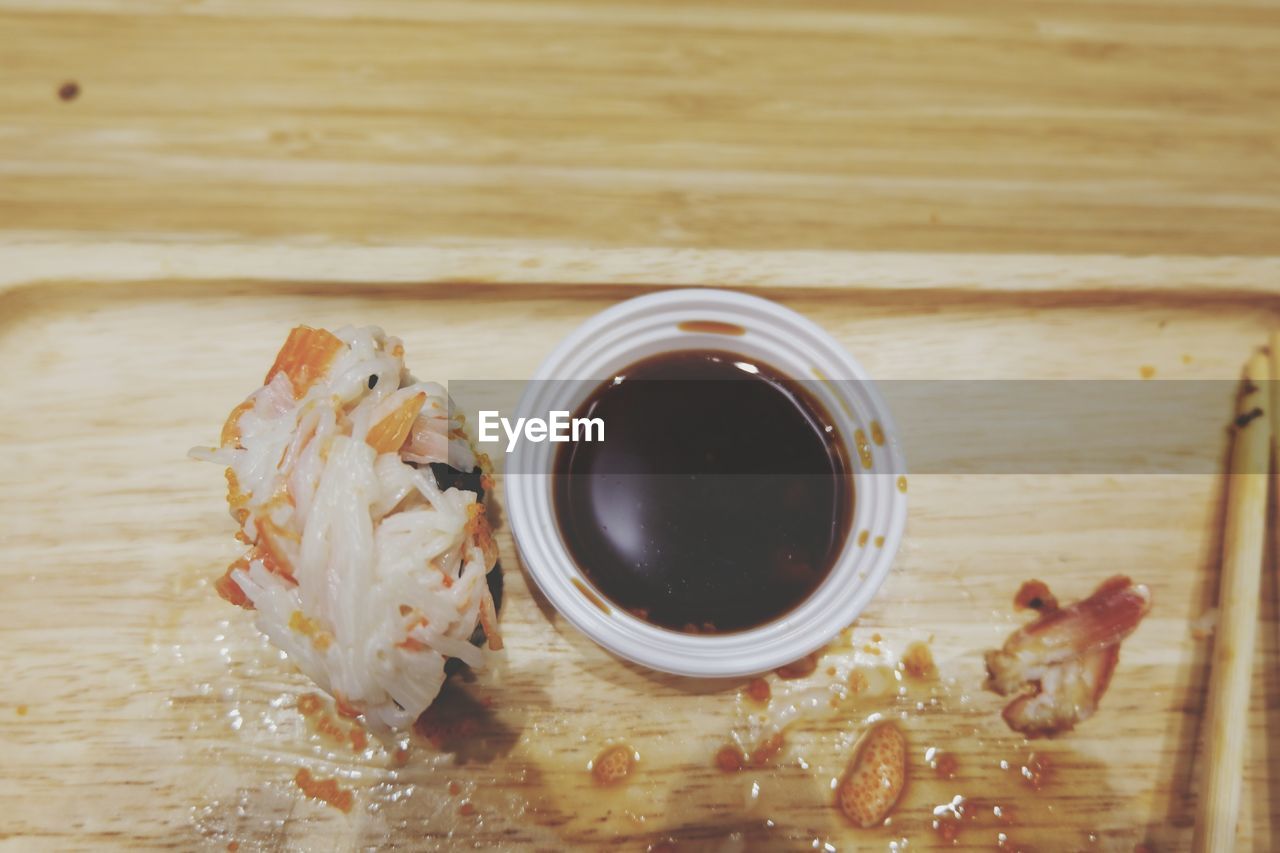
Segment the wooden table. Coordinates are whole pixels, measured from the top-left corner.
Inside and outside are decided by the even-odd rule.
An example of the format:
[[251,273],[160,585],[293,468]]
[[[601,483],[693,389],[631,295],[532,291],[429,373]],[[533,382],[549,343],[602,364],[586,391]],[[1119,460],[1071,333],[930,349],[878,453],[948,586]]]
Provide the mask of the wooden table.
[[[448,700],[455,709],[492,698],[473,741],[415,746],[404,768],[378,748],[358,757],[326,743],[295,710],[308,686],[212,593],[209,581],[234,554],[216,471],[182,459],[253,385],[291,323],[378,322],[405,337],[410,365],[433,378],[519,377],[580,319],[624,296],[674,284],[731,284],[778,298],[827,325],[878,377],[976,378],[1231,378],[1280,310],[1280,8],[1269,2],[674,2],[323,0],[0,0],[0,357],[4,358],[0,546],[0,849],[163,846],[255,849],[478,844],[642,848],[670,838],[688,847],[930,846],[930,809],[957,794],[1022,810],[1009,834],[1018,845],[1174,849],[1187,845],[1208,644],[1190,629],[1213,600],[1221,484],[1215,477],[912,478],[912,518],[897,572],[838,652],[869,666],[931,636],[943,680],[917,697],[939,710],[919,713],[885,696],[794,733],[774,769],[728,778],[711,764],[715,748],[752,714],[739,688],[656,677],[606,656],[566,625],[526,583],[505,531],[507,658]],[[1157,608],[1130,641],[1100,715],[1064,740],[1027,745],[1002,727],[999,700],[981,691],[981,656],[1020,621],[1008,603],[1020,580],[1041,574],[1068,600],[1117,570],[1152,584]],[[834,820],[823,774],[838,773],[865,715],[891,709],[912,715],[912,785],[897,825],[866,835]],[[1267,571],[1241,846],[1273,847],[1277,834],[1275,581]],[[642,776],[621,793],[595,792],[584,763],[615,738],[640,750]],[[305,799],[291,781],[298,766],[340,777],[358,793],[352,817]],[[932,745],[961,757],[955,781],[932,778],[923,750]],[[1033,752],[1049,759],[1054,775],[1038,794],[1018,781]],[[1001,830],[987,814],[957,840],[987,850]]]

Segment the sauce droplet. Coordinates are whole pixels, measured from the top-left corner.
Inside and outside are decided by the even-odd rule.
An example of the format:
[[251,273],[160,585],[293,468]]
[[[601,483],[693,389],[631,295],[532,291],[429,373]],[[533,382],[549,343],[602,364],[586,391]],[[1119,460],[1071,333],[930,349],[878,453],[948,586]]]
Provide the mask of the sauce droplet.
[[905,475],[899,475],[897,482],[897,488],[902,493],[906,493],[908,490],[908,482]]
[[747,330],[739,325],[720,321],[706,320],[695,320],[678,323],[678,330],[694,333],[706,333],[733,336],[743,336]]
[[860,428],[855,431],[855,442],[859,458],[863,468],[869,470],[872,466],[873,460],[872,451],[865,432]]
[[724,772],[736,772],[741,770],[744,765],[744,757],[740,749],[732,745],[726,745],[719,750],[715,757],[715,762],[718,768]]
[[67,81],[58,88],[58,97],[65,102],[69,102],[77,98],[80,93],[80,89],[79,84],[75,81]]
[[865,546],[869,540],[870,534],[869,530],[863,530],[858,534],[857,544],[860,546]]
[[909,645],[904,652],[901,662],[902,669],[907,675],[918,680],[932,679],[936,677],[937,672],[930,648],[924,642],[916,642]]
[[885,436],[882,425],[878,421],[874,420],[870,424],[871,436],[872,440],[876,445],[881,446],[885,444]]
[[770,701],[771,697],[771,689],[767,680],[763,678],[758,677],[751,680],[748,684],[746,690],[747,695],[753,700],[759,703],[766,703]]
[[611,610],[584,582],[577,578],[572,578],[571,582],[583,595],[589,601],[604,613],[610,614]]
[[349,813],[353,805],[353,793],[349,790],[341,788],[335,779],[319,779],[313,776],[308,769],[303,768],[298,770],[294,778],[295,783],[308,797],[325,803],[345,813]]
[[1030,609],[1045,612],[1051,612],[1058,609],[1058,601],[1045,582],[1037,580],[1030,580],[1022,584],[1015,596],[1014,605],[1017,610]]
[[805,677],[813,673],[816,669],[818,656],[816,652],[808,655],[798,660],[778,668],[776,672],[779,677],[785,679],[793,679]]

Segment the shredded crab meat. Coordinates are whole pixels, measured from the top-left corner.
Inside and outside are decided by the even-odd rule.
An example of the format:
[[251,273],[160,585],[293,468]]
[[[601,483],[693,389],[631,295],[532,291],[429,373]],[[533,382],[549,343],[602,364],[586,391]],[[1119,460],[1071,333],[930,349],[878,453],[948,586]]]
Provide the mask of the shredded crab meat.
[[498,558],[483,507],[474,491],[440,487],[428,465],[440,462],[467,473],[488,460],[475,452],[441,385],[417,381],[404,367],[402,342],[374,327],[326,330],[301,327],[293,329],[261,387],[233,410],[222,431],[220,447],[193,449],[191,456],[227,466],[228,502],[248,549],[216,584],[225,599],[255,611],[256,625],[316,683],[377,730],[408,727],[431,704],[443,684],[448,657],[479,668],[485,654],[470,641],[480,624],[491,649],[501,648],[496,609],[486,578]]
[[1016,697],[1004,708],[1003,717],[1012,729],[1030,737],[1050,736],[1065,732],[1092,716],[1109,685],[1119,657],[1120,642],[1135,630],[1151,607],[1151,596],[1147,587],[1120,575],[1105,581],[1091,596],[1062,609],[1051,609],[1011,635],[1001,649],[987,652],[988,688],[1001,695]]

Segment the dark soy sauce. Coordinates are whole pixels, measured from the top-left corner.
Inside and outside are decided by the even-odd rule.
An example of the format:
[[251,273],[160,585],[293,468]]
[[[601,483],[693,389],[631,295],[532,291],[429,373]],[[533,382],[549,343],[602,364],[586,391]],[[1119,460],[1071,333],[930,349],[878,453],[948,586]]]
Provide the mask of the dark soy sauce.
[[653,624],[679,631],[716,634],[743,630],[773,621],[802,603],[828,575],[850,531],[854,498],[849,457],[831,416],[801,383],[754,359],[724,351],[683,351],[658,355],[633,364],[592,392],[573,416],[604,419],[606,441],[563,444],[555,457],[553,487],[557,523],[576,564],[602,594],[620,607]]

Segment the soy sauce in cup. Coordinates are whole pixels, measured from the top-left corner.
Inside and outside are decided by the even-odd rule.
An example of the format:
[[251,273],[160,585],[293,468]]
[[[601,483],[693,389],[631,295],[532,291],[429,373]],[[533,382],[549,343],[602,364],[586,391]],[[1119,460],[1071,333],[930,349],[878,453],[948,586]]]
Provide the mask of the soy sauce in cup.
[[556,523],[576,566],[609,601],[652,625],[687,633],[711,634],[739,632],[770,623],[801,605],[828,577],[851,531],[855,496],[847,446],[829,413],[802,384],[758,359],[722,350],[701,349],[667,352],[638,361],[594,389],[573,415],[604,420],[605,441],[564,444],[555,455],[552,486]]

